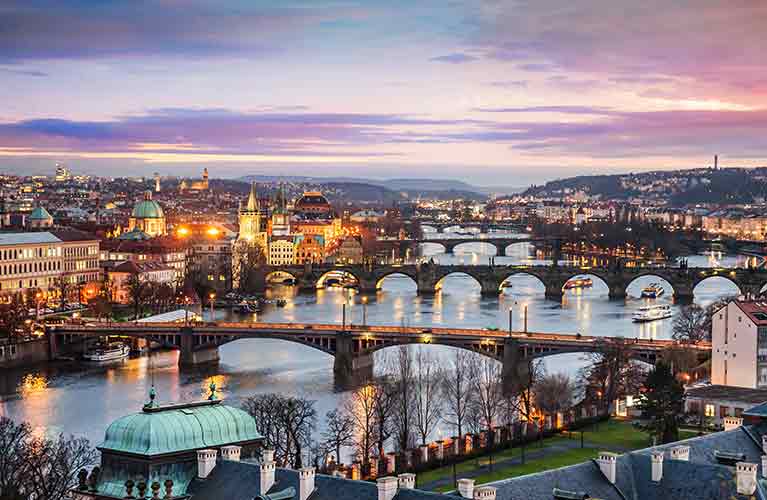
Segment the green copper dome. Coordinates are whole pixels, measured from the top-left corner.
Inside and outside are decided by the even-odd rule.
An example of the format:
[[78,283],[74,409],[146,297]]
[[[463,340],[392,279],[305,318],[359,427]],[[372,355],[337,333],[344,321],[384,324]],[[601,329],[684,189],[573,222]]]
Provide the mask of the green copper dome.
[[135,205],[132,212],[132,217],[137,219],[158,218],[164,218],[164,212],[158,203],[151,199],[151,192],[146,191],[144,200]]
[[48,211],[42,207],[37,207],[29,214],[29,220],[48,220],[52,218]]
[[215,448],[227,445],[251,442],[262,439],[256,428],[254,418],[244,411],[221,403],[217,400],[198,403],[153,407],[149,404],[142,412],[119,418],[107,428],[104,442],[97,448],[103,452],[125,453],[144,456],[153,456],[185,452],[208,448]]

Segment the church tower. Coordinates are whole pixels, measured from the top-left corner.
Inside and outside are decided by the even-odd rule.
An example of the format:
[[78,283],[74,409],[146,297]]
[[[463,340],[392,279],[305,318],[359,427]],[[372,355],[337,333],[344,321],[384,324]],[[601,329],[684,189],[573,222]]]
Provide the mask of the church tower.
[[205,167],[202,174],[202,189],[204,190],[208,190],[209,188],[209,176],[208,169]]
[[258,202],[258,195],[256,191],[256,184],[255,182],[250,185],[250,193],[248,196],[248,200],[244,208],[240,206],[239,216],[240,228],[240,233],[237,239],[257,243],[261,243],[260,239],[264,239],[263,246],[265,247],[266,232],[261,230],[261,208]]

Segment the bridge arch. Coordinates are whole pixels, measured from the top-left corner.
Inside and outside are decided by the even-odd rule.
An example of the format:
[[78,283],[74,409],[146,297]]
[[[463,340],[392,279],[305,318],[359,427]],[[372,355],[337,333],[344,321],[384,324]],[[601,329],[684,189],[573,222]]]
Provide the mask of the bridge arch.
[[200,336],[193,347],[194,350],[204,349],[212,347],[220,347],[236,341],[249,339],[254,340],[262,340],[260,339],[287,341],[295,344],[299,344],[325,353],[332,356],[335,356],[335,339],[327,337],[315,338],[310,335],[302,336],[272,334],[266,335],[261,334],[257,336]]
[[505,284],[512,278],[516,276],[525,276],[534,278],[538,282],[542,285],[545,291],[546,284],[545,280],[539,275],[534,272],[522,270],[514,271],[505,276],[501,281],[499,285],[499,291],[502,291],[506,288]]
[[579,277],[592,278],[597,278],[600,282],[604,284],[608,292],[608,294],[611,287],[611,281],[604,275],[600,272],[592,269],[585,269],[580,272],[574,273],[570,273],[566,274],[564,278],[561,282],[561,290],[565,293],[565,286],[569,281]]
[[383,284],[384,280],[388,277],[395,276],[403,276],[410,279],[417,287],[418,281],[415,275],[401,269],[392,269],[380,275],[376,276],[376,290],[382,289]]
[[466,269],[461,270],[449,271],[441,275],[436,281],[434,287],[435,291],[440,291],[443,287],[445,278],[449,276],[469,276],[474,280],[481,290],[482,288],[482,279],[480,276],[476,275],[470,270]]
[[675,288],[673,284],[673,279],[669,277],[663,273],[655,271],[648,271],[639,274],[631,278],[626,284],[625,289],[628,295],[628,290],[636,281],[647,277],[651,277],[656,278],[661,281],[661,286],[665,289],[670,290],[672,296],[677,293]]
[[490,241],[486,241],[479,238],[473,241],[464,241],[453,246],[453,254],[457,253],[458,249],[464,245],[477,244],[477,243],[489,245],[493,247],[494,251],[493,255],[497,256],[503,254],[502,250],[496,242]]
[[464,343],[453,340],[445,339],[436,339],[427,333],[425,333],[421,336],[416,338],[394,339],[379,339],[371,340],[366,343],[362,340],[358,354],[363,355],[368,355],[388,348],[406,345],[411,346],[429,346],[433,345],[461,349],[477,354],[485,356],[500,362],[503,362],[503,351],[504,345],[502,340],[489,341],[479,341],[468,343]]
[[266,273],[265,280],[267,284],[283,284],[286,279],[292,279],[295,284],[298,280],[298,277],[293,273],[289,271],[280,269],[276,269]]
[[[736,288],[736,294],[740,294],[744,293],[743,286],[730,275],[723,273],[713,273],[702,276],[698,276],[692,284],[691,290],[694,296],[696,289],[699,291],[699,285],[706,282],[711,283],[711,282],[720,281],[728,282]],[[730,294],[724,293],[724,295],[732,295]]]
[[431,240],[429,241],[424,241],[418,242],[418,247],[421,254],[424,255],[424,250],[428,248],[429,245],[433,245],[438,246],[442,248],[441,252],[437,252],[445,254],[448,253],[448,246],[440,241]]
[[354,284],[359,285],[362,283],[361,278],[356,274],[354,269],[347,267],[339,267],[327,270],[318,277],[315,283],[316,288],[323,288],[327,286],[329,280],[334,279],[339,280],[339,283],[344,284],[343,282],[349,279],[353,280]]

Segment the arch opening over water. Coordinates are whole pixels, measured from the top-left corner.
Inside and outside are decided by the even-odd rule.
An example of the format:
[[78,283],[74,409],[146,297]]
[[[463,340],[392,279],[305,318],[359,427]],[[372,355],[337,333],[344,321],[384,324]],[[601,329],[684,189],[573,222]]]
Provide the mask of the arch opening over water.
[[417,283],[414,277],[404,273],[395,271],[387,274],[379,278],[376,283],[376,290],[388,290],[390,289],[398,291],[408,290],[417,291]]
[[565,281],[562,287],[562,291],[568,295],[592,295],[590,296],[602,295],[609,296],[610,288],[606,279],[592,271],[584,270],[584,272],[571,275]]
[[742,294],[742,292],[739,287],[730,277],[722,275],[711,275],[703,278],[696,283],[693,288],[693,293],[695,300],[705,304],[727,297],[734,297]]
[[669,297],[676,295],[676,291],[671,283],[658,273],[646,272],[633,278],[626,286],[626,295],[636,298],[647,298],[642,296],[644,289],[655,284],[659,286],[663,289],[662,295]]
[[495,256],[500,253],[498,247],[493,243],[476,240],[478,241],[466,242],[458,244],[453,248],[453,253],[457,255],[460,254],[478,254],[490,256]]
[[317,280],[316,288],[320,289],[325,288],[355,288],[359,286],[359,279],[351,272],[342,268],[336,270],[332,270],[325,273]]
[[452,289],[471,292],[481,293],[481,283],[479,279],[472,275],[464,272],[451,272],[441,277],[435,284],[435,291],[440,292],[445,291],[449,292]]
[[267,285],[296,285],[296,277],[292,274],[288,272],[284,271],[271,271],[265,278]]
[[534,274],[521,271],[509,275],[500,283],[499,290],[503,293],[509,293],[527,295],[540,294],[544,294],[546,286],[543,280]]

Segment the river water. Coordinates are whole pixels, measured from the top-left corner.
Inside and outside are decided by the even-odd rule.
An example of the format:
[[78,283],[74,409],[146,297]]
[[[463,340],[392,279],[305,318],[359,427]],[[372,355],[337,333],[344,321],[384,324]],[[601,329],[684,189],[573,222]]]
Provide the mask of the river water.
[[[221,362],[216,366],[196,369],[178,369],[176,352],[160,352],[106,366],[90,366],[73,363],[57,363],[25,369],[0,371],[0,414],[21,421],[29,421],[41,432],[64,433],[87,437],[96,445],[102,440],[105,427],[116,418],[140,410],[152,382],[156,387],[160,403],[206,398],[211,380],[216,382],[221,396],[235,406],[245,397],[265,391],[301,395],[315,400],[320,417],[343,402],[346,394],[333,383],[333,357],[305,346],[276,340],[243,339],[220,347]],[[607,286],[595,277],[592,288],[567,291],[561,302],[545,300],[543,285],[531,276],[515,276],[499,298],[481,298],[479,284],[467,275],[451,275],[446,278],[441,291],[430,297],[417,296],[415,284],[408,278],[396,275],[385,279],[382,290],[363,304],[361,297],[352,291],[339,288],[319,290],[314,294],[297,294],[292,287],[274,289],[270,294],[288,299],[287,307],[281,308],[268,306],[254,319],[275,322],[341,323],[343,303],[347,304],[347,322],[376,324],[433,325],[456,327],[497,327],[506,330],[511,307],[515,329],[522,329],[525,307],[530,331],[650,338],[669,338],[672,319],[641,324],[631,323],[632,312],[651,301],[639,298],[640,289],[656,279],[643,277],[631,284],[627,300],[609,301]],[[495,251],[491,245],[480,243],[460,245],[455,255],[442,254],[440,245],[426,245],[422,253],[441,263],[485,264]],[[737,293],[737,288],[724,278],[710,278],[695,289],[695,300],[702,304]],[[496,257],[495,265],[547,262],[536,259],[529,244],[521,243],[510,246],[507,257]],[[745,265],[745,258],[719,255],[689,256],[689,266],[732,267]],[[585,363],[581,355],[569,354],[546,358],[548,370],[573,373]],[[443,359],[451,350],[445,346],[426,346]],[[653,302],[673,304],[670,286],[666,283],[666,294]],[[216,319],[233,319],[230,312],[216,310]],[[384,349],[376,354],[378,362],[388,352]]]

